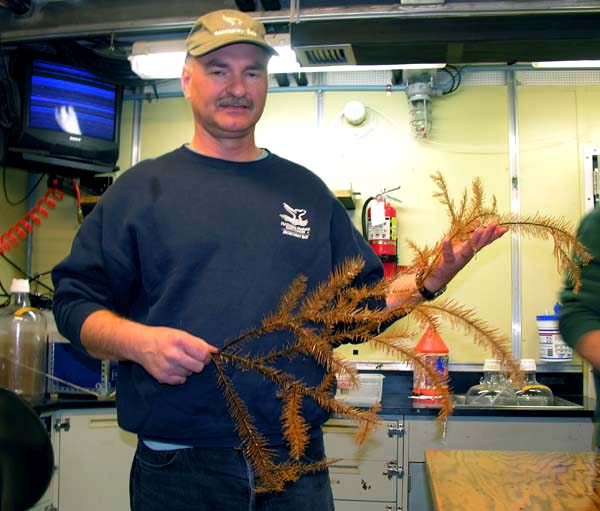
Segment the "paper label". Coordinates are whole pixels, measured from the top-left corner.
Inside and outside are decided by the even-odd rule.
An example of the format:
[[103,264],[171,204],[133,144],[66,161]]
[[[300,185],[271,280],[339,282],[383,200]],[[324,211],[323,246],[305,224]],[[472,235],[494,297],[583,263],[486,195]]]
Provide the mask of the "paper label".
[[386,220],[385,213],[385,203],[382,201],[375,201],[371,208],[371,225],[376,226],[384,224]]

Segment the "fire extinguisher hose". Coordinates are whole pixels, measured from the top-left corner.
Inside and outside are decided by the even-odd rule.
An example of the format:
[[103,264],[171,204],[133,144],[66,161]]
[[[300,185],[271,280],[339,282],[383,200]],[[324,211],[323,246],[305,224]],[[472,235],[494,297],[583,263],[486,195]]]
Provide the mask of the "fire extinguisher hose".
[[373,196],[366,199],[363,205],[361,213],[361,218],[362,232],[364,239],[368,241],[367,222],[367,212],[368,206],[371,201],[375,199]]

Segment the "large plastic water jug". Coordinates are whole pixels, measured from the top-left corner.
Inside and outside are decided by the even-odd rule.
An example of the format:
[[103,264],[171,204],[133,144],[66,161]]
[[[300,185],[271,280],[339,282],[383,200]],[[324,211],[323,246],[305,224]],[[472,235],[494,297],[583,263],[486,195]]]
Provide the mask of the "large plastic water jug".
[[29,281],[21,279],[13,279],[10,290],[11,298],[9,305],[0,310],[0,386],[16,393],[27,399],[35,400],[45,396],[45,384],[47,340],[46,321],[41,311],[31,306],[29,298]]

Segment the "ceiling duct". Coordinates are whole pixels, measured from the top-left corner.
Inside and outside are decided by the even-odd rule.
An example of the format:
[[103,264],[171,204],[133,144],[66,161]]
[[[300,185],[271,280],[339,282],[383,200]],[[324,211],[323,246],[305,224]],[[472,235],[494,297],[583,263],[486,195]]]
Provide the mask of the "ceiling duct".
[[347,44],[339,44],[335,45],[309,46],[297,46],[293,48],[299,63],[304,67],[326,66],[337,65],[356,65],[356,59],[351,45]]
[[298,55],[317,60],[331,53],[330,48],[344,47],[344,54],[352,51],[357,65],[417,64],[427,62],[444,62],[452,64],[487,63],[508,63],[550,60],[570,60],[597,59],[600,54],[600,12],[579,13],[518,14],[404,18],[399,17],[305,21],[293,25],[291,32],[291,45]]

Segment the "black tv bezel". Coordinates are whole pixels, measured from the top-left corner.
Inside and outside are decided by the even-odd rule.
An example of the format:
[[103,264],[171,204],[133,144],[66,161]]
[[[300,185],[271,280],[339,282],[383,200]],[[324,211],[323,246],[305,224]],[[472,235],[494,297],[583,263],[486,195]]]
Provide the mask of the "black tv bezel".
[[[13,77],[19,89],[20,99],[21,119],[19,128],[9,139],[7,158],[8,163],[28,170],[50,172],[62,175],[80,175],[110,172],[117,170],[116,162],[119,155],[120,131],[123,97],[123,87],[90,71],[83,66],[74,64],[54,55],[41,53],[19,52],[16,56],[16,62],[13,68]],[[64,132],[30,127],[29,122],[30,99],[32,86],[33,65],[36,60],[49,62],[83,70],[93,75],[99,81],[115,87],[115,128],[112,140],[80,135],[75,135]]]

